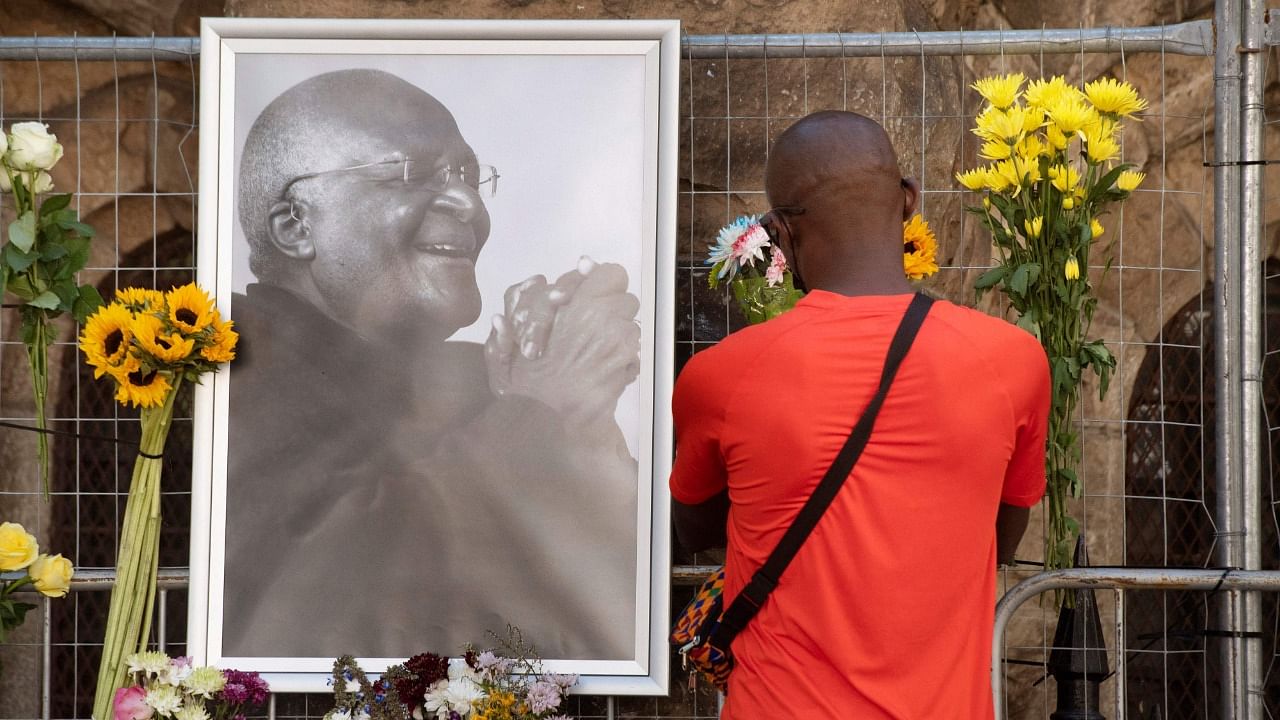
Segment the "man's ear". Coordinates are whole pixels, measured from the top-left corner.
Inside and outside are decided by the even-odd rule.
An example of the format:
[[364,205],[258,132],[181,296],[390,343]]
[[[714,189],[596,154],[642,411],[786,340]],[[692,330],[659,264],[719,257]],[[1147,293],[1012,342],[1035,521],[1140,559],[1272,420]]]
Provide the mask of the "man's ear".
[[279,252],[292,259],[309,261],[315,258],[315,249],[309,235],[310,231],[307,216],[309,209],[306,203],[298,201],[289,201],[281,200],[271,207],[268,217],[268,232],[272,243]]
[[920,188],[918,182],[913,178],[908,177],[901,180],[901,186],[904,194],[903,221],[909,221],[912,216],[916,213],[918,207],[920,194]]

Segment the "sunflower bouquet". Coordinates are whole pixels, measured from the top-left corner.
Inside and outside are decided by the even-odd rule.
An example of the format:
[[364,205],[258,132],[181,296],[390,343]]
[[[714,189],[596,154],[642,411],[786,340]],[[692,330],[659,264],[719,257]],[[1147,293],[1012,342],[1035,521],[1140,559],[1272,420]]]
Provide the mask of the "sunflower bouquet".
[[971,86],[986,100],[972,131],[983,141],[979,155],[990,162],[956,175],[961,186],[984,195],[981,204],[968,208],[991,234],[996,254],[994,267],[976,280],[977,295],[998,288],[1007,298],[1019,325],[1039,339],[1049,359],[1052,379],[1052,401],[1046,459],[1048,517],[1044,560],[1047,569],[1068,567],[1078,524],[1066,511],[1067,499],[1082,495],[1078,474],[1081,454],[1074,422],[1084,370],[1097,374],[1101,396],[1106,393],[1116,360],[1101,340],[1087,340],[1097,301],[1087,270],[1093,264],[1110,265],[1110,248],[1102,249],[1103,258],[1093,257],[1094,246],[1105,231],[1100,219],[1111,205],[1124,201],[1146,177],[1119,160],[1124,122],[1148,106],[1130,84],[1106,77],[1076,88],[1059,76],[1027,83],[1020,73],[980,79]]
[[117,579],[111,594],[104,650],[99,672],[93,715],[96,720],[110,718],[113,694],[123,685],[126,675],[125,656],[145,650],[155,598],[159,543],[161,460],[171,424],[176,396],[183,382],[199,382],[200,376],[234,359],[238,337],[230,321],[224,321],[211,298],[195,284],[189,284],[167,292],[134,288],[119,291],[112,303],[99,309],[84,325],[79,345],[96,378],[109,377],[116,387],[116,398],[122,405],[140,407],[141,436],[123,522],[117,562]]
[[[712,266],[708,281],[711,289],[727,283],[745,318],[752,324],[764,322],[792,308],[804,294],[795,287],[783,253],[760,223],[761,215],[745,215],[720,230],[715,243],[711,244],[707,264]],[[937,272],[936,256],[937,242],[926,221],[918,214],[903,224],[904,258],[904,272],[910,280],[920,280]]]

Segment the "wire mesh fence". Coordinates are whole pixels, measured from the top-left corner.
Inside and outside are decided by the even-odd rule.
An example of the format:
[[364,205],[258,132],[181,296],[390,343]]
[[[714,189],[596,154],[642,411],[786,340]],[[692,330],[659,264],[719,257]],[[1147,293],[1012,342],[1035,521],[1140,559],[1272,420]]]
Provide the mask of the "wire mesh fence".
[[[820,36],[772,45],[749,37],[691,38],[681,67],[676,366],[746,323],[707,282],[706,248],[720,227],[743,213],[764,212],[763,170],[771,141],[800,116],[822,109],[849,109],[880,120],[895,142],[903,172],[922,182],[922,213],[938,235],[940,272],[924,287],[956,303],[975,305],[972,283],[991,263],[990,239],[962,210],[968,199],[953,174],[977,163],[978,140],[969,132],[980,102],[967,85],[992,72],[1022,72],[1031,77],[1060,74],[1075,85],[1107,74],[1132,82],[1151,106],[1124,134],[1124,157],[1149,177],[1122,209],[1102,220],[1113,261],[1089,268],[1101,299],[1093,328],[1117,356],[1116,382],[1103,400],[1091,386],[1079,416],[1083,429],[1083,496],[1073,504],[1095,565],[1211,567],[1216,536],[1212,204],[1213,59],[1204,51],[1202,24],[1155,31],[1131,47],[1090,31],[981,34],[938,33]],[[79,39],[98,49],[47,54],[40,60],[0,60],[0,122],[42,120],[58,135],[67,153],[53,174],[56,188],[75,191],[80,216],[99,231],[85,278],[104,292],[137,284],[163,288],[194,280],[198,67],[179,39],[166,40],[139,60],[103,39]],[[1113,676],[1104,683],[1101,711],[1110,718],[1215,718],[1218,669],[1206,632],[1215,628],[1204,592],[1101,592],[1098,597]],[[58,437],[52,501],[40,499],[32,434],[0,428],[0,502],[4,518],[36,529],[43,545],[75,559],[78,568],[112,567],[133,454],[108,440]],[[108,594],[78,592],[52,604],[1,649],[0,718],[33,717],[42,712],[41,684],[47,684],[49,717],[88,717]],[[136,439],[139,424],[77,360],[71,324],[63,324],[51,358],[52,427],[102,438]],[[1058,611],[1049,600],[1019,609],[1006,640],[1008,717],[1048,717],[1055,705],[1053,683],[1044,679]],[[186,566],[190,496],[191,404],[183,397],[166,456],[161,566]],[[578,698],[568,712],[578,717],[715,718],[716,695],[674,663],[669,698]],[[1266,434],[1273,457],[1280,443],[1280,267],[1274,260],[1260,268],[1267,292],[1264,379]],[[0,310],[0,421],[29,422],[33,416],[15,311]],[[1264,467],[1264,567],[1277,568],[1276,470]],[[171,655],[184,651],[186,595],[168,591],[161,633]],[[273,700],[276,717],[317,718],[332,706],[324,696],[280,695]],[[1021,564],[1003,572],[1002,590],[1038,572],[1040,529],[1033,525],[1019,553]],[[1265,596],[1265,657],[1275,665],[1276,599]],[[1272,717],[1280,713],[1280,679],[1269,665],[1266,703]],[[676,553],[679,566],[715,563],[719,558]],[[694,587],[677,581],[671,607],[680,608]],[[990,295],[978,306],[997,315],[1007,310]],[[1280,142],[1268,124],[1269,148]]]

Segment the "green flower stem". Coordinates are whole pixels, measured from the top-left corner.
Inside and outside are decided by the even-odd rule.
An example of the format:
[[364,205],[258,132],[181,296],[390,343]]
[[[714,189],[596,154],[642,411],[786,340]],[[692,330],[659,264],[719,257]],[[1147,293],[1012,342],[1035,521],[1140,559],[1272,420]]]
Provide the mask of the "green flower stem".
[[[53,332],[46,314],[43,310],[36,310],[34,314],[33,341],[26,348],[33,390],[37,420],[37,427],[41,430],[47,430],[47,417],[46,412],[48,385],[48,348],[53,338]],[[50,464],[48,435],[44,432],[37,432],[38,464],[45,500],[50,499]]]
[[158,562],[162,460],[157,457],[146,457],[142,455],[162,456],[171,424],[175,400],[181,384],[181,377],[176,377],[161,407],[141,409],[142,437],[132,476],[124,517],[116,570],[117,578],[111,594],[102,660],[100,665],[92,717],[96,720],[111,720],[114,692],[124,685],[127,669],[123,660],[128,654],[146,649],[155,597]]

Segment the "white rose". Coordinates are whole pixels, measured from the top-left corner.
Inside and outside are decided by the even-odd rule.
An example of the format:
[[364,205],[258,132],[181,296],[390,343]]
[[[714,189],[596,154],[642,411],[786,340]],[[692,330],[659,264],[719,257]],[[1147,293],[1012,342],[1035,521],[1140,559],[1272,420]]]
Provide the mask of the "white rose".
[[27,122],[13,124],[8,151],[8,165],[17,170],[50,170],[62,156],[63,148],[57,141],[56,136],[48,132],[46,124],[37,122]]
[[27,173],[27,183],[33,194],[39,194],[49,192],[53,187],[53,183],[51,177],[47,172],[39,171],[36,175],[33,182],[31,182],[31,173]]
[[[0,166],[0,192],[10,192],[12,189],[12,185],[10,181],[8,171],[4,168]],[[0,137],[2,137],[3,133],[0,133]]]
[[0,129],[0,160],[3,160],[3,157],[7,149],[8,144],[8,140],[7,135]]

